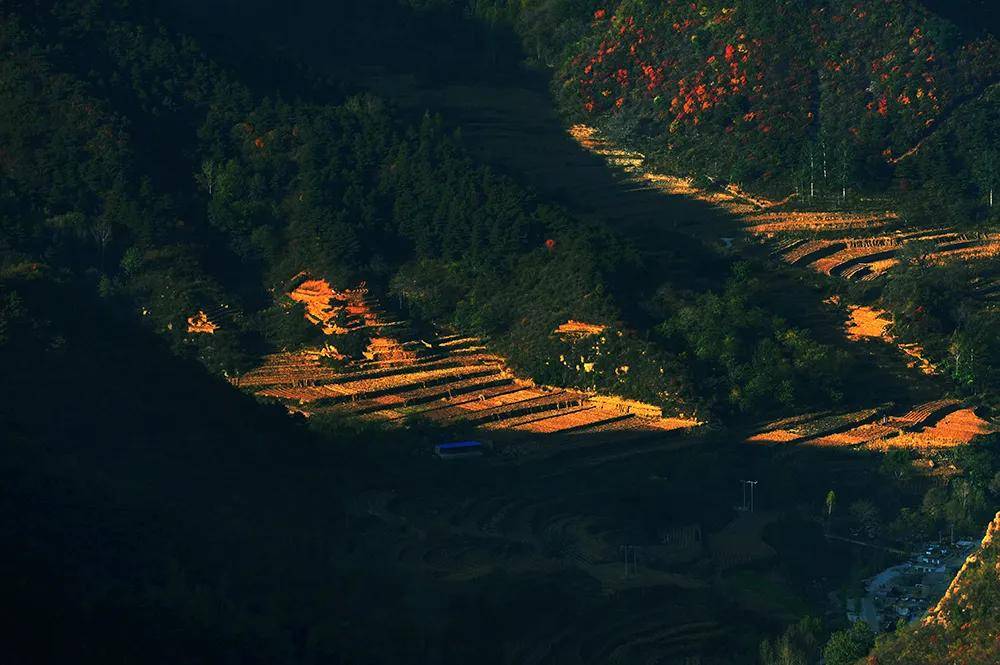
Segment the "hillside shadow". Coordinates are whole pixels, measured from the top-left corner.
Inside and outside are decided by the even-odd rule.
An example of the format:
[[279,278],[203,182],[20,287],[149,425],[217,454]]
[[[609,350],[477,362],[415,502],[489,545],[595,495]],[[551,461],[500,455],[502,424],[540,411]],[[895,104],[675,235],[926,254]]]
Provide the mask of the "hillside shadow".
[[[441,114],[447,125],[459,131],[465,144],[477,161],[488,164],[577,215],[597,219],[620,230],[640,247],[655,271],[672,271],[690,281],[713,283],[718,267],[727,262],[705,243],[718,243],[720,237],[736,235],[737,223],[725,213],[706,204],[638,185],[577,144],[568,134],[550,99],[548,73],[525,68],[517,36],[501,24],[487,24],[450,10],[412,10],[389,0],[370,2],[341,3],[335,8],[320,3],[296,2],[273,13],[261,31],[242,30],[240,22],[213,25],[217,45],[242,40],[266,42],[269,50],[289,61],[302,61],[311,72],[339,83],[345,91],[371,91],[386,97],[415,123],[427,111]],[[206,10],[187,9],[187,28],[196,29],[189,18],[203,16]],[[257,15],[274,5],[273,0],[258,0],[254,5]],[[669,255],[669,260],[656,261],[657,254]]]
[[[416,80],[432,85],[458,81],[502,81],[516,79],[520,54],[519,40],[510,29],[468,18],[460,7],[442,3],[427,3],[420,9],[398,0],[339,0],[335,2],[318,2],[311,0],[217,0],[210,2],[175,0],[152,15],[167,17],[173,28],[198,37],[213,59],[239,72],[241,80],[249,82],[260,95],[323,101],[333,91],[346,94],[369,89],[368,80],[378,76]],[[303,60],[313,74],[322,73],[328,85],[315,85],[298,65]]]
[[[780,514],[784,542],[815,542],[796,536],[813,532],[825,492],[869,497],[888,512],[903,500],[878,474],[879,457],[847,451],[745,445],[740,432],[699,430],[632,439],[601,436],[523,437],[524,455],[506,456],[501,448],[484,458],[444,461],[432,456],[433,445],[448,431],[427,429],[343,432],[334,440],[310,432],[274,408],[262,406],[169,351],[157,336],[80,290],[37,284],[17,287],[44,325],[30,332],[18,327],[15,347],[0,347],[6,370],[0,421],[7,436],[0,461],[0,511],[5,537],[24,546],[6,549],[0,561],[19,574],[7,598],[22,610],[2,631],[13,654],[30,654],[32,662],[62,662],[72,648],[83,663],[125,659],[174,663],[179,655],[215,661],[239,654],[243,662],[303,662],[319,638],[310,628],[332,616],[351,623],[351,633],[323,637],[327,646],[365,662],[400,662],[399,656],[372,648],[376,636],[439,655],[441,664],[468,662],[472,652],[516,653],[515,663],[526,653],[578,654],[579,662],[600,663],[621,644],[640,653],[675,647],[688,654],[711,654],[758,641],[784,621],[778,604],[745,601],[738,589],[766,582],[767,593],[822,611],[841,574],[818,568],[784,575],[785,556],[806,557],[798,550],[744,563],[714,549],[675,562],[655,560],[663,533],[696,525],[706,536],[726,531],[728,545],[743,547],[739,529],[725,531],[740,518],[743,479],[757,479],[755,509]],[[683,640],[648,641],[644,625],[650,621],[683,632]],[[638,547],[638,570],[631,578],[618,563],[618,547]],[[85,307],[73,312],[43,306],[68,296]],[[760,533],[746,532],[746,550],[760,551]],[[246,609],[205,615],[196,609],[205,605]],[[243,621],[252,621],[260,638],[239,632]],[[230,636],[224,641],[204,640],[202,631]]]
[[[415,10],[392,0],[357,0],[331,4],[300,1],[282,4],[267,0],[239,3],[240,12],[227,12],[237,4],[227,1],[208,4],[181,2],[170,8],[172,26],[200,37],[211,56],[237,71],[259,94],[328,102],[364,90],[384,96],[415,124],[429,110],[459,132],[472,157],[539,193],[541,200],[562,205],[579,218],[594,220],[620,232],[637,250],[638,263],[626,272],[607,277],[608,285],[623,307],[625,320],[639,328],[651,324],[640,305],[665,284],[686,292],[719,288],[727,275],[734,255],[723,251],[722,238],[739,237],[739,224],[725,212],[701,202],[663,192],[630,179],[570,138],[548,92],[549,74],[522,67],[523,56],[516,36],[501,23],[490,24],[467,17],[453,8]],[[306,71],[321,80],[318,86]]]

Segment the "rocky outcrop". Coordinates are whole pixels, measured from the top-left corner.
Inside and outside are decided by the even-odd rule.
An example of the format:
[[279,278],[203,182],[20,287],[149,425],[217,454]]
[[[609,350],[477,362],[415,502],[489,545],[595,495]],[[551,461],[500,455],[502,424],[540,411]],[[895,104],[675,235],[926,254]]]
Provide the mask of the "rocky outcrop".
[[[992,583],[1000,585],[1000,563],[996,563],[996,552],[1000,547],[1000,511],[988,526],[986,533],[979,548],[968,557],[941,599],[929,612],[923,621],[924,625],[935,624],[947,626],[966,611],[974,609],[970,585],[975,582],[982,583],[978,571],[988,575]],[[993,560],[993,570],[987,571],[982,569]]]

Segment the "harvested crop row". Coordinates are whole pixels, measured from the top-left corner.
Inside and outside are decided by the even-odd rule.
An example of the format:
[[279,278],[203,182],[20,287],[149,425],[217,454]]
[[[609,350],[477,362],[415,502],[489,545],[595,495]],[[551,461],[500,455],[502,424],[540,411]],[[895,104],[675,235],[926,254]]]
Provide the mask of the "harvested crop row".
[[829,240],[812,240],[797,246],[787,253],[782,257],[785,262],[792,265],[807,264],[825,256],[830,255],[846,247],[841,241]]
[[871,214],[859,213],[790,211],[782,212],[761,213],[745,217],[747,231],[754,234],[779,233],[809,231],[864,230],[868,231],[888,226],[898,221],[898,215],[890,211]]
[[889,247],[874,250],[870,247],[855,247],[842,250],[832,255],[821,258],[811,264],[813,269],[824,274],[835,276],[842,275],[845,270],[855,265],[862,265],[893,258],[900,249],[896,247]]
[[488,429],[507,428],[534,418],[538,414],[544,411],[563,409],[581,405],[583,401],[582,395],[568,391],[551,391],[532,398],[476,413],[469,421]]
[[899,433],[898,429],[889,425],[874,423],[869,423],[849,430],[845,432],[818,437],[809,441],[810,445],[854,446],[886,438]]
[[609,412],[597,408],[589,407],[578,412],[556,416],[551,418],[530,423],[520,426],[516,429],[541,433],[562,433],[573,432],[616,421],[623,420],[629,417],[617,413]]
[[870,408],[853,412],[820,416],[816,418],[756,433],[748,437],[747,441],[755,443],[775,443],[798,442],[842,432],[869,422],[877,416],[880,410],[875,408]]
[[[574,421],[589,422],[587,415],[596,410],[594,406],[580,405],[554,409],[538,414],[534,413],[500,423],[500,427],[523,431],[539,433],[553,433],[565,428],[565,423]],[[485,426],[491,429],[491,424]]]
[[1000,238],[992,238],[976,242],[971,245],[953,249],[946,249],[930,254],[931,258],[936,262],[942,263],[955,260],[968,261],[977,261],[989,259],[993,259],[1000,256]]
[[987,421],[977,415],[973,408],[962,408],[946,415],[932,426],[924,428],[921,434],[943,442],[954,442],[958,444],[965,444],[970,442],[974,437],[990,433],[993,429]]
[[947,398],[933,401],[922,404],[915,407],[905,414],[901,416],[893,418],[893,421],[905,426],[913,427],[921,424],[933,417],[949,411],[953,411],[957,409],[961,403],[959,400]]
[[326,387],[335,388],[340,393],[360,396],[367,395],[377,392],[394,392],[411,388],[443,383],[476,377],[495,375],[499,373],[498,369],[494,367],[456,367],[394,375],[369,379],[360,379],[332,385]]

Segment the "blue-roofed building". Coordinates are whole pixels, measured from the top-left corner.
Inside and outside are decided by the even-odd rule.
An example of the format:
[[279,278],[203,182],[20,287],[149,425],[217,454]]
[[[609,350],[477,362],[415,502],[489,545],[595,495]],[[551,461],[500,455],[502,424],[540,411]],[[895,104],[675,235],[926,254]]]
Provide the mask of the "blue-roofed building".
[[481,456],[483,453],[483,444],[478,441],[462,441],[442,444],[435,446],[435,454],[442,459],[449,459]]

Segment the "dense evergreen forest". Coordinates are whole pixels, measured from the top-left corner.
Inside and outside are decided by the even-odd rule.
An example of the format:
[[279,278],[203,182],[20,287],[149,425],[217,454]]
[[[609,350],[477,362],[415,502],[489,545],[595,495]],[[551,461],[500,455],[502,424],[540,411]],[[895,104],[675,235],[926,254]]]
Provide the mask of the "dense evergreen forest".
[[[638,399],[709,421],[720,450],[730,425],[871,401],[885,389],[862,370],[864,354],[823,332],[816,304],[833,292],[828,282],[759,257],[741,258],[664,230],[683,276],[655,270],[633,239],[601,219],[579,214],[469,150],[461,130],[431,107],[415,110],[364,84],[367,76],[408,78],[422,86],[523,83],[548,86],[566,121],[592,123],[668,171],[796,199],[805,208],[849,207],[867,199],[887,200],[909,219],[976,228],[997,224],[998,45],[990,7],[976,2],[679,2],[571,0],[344,0],[317,9],[308,1],[4,0],[0,5],[0,427],[4,435],[0,512],[7,576],[0,590],[12,618],[1,632],[12,662],[505,663],[512,634],[540,642],[562,626],[510,615],[511,605],[581,619],[596,593],[566,571],[449,581],[444,591],[368,555],[398,536],[435,539],[404,520],[386,523],[346,502],[380,482],[405,486],[410,468],[443,486],[462,482],[426,469],[413,451],[453,434],[418,425],[401,434],[332,419],[308,423],[242,395],[223,380],[246,373],[263,354],[317,342],[317,333],[285,292],[303,271],[344,289],[365,282],[418,328],[438,326],[484,337],[522,376]],[[877,296],[893,314],[899,336],[920,341],[941,365],[955,394],[995,404],[1000,384],[999,315],[969,296],[967,267],[930,265],[915,255]],[[898,456],[873,471],[887,498],[885,530],[901,540],[954,527],[975,532],[1000,494],[1000,465],[994,440],[948,458],[971,473],[960,484],[928,491]],[[579,354],[582,343],[555,338],[552,329],[570,319],[608,325],[596,372],[559,361]],[[823,629],[809,620],[794,626],[753,625],[740,640],[771,634],[818,656]],[[321,24],[333,58],[322,73],[306,66],[288,44]],[[224,326],[213,335],[186,335],[186,319],[199,310],[226,311]],[[739,609],[717,601],[734,622]],[[725,464],[711,448],[704,462]],[[497,482],[483,473],[468,484]]]

